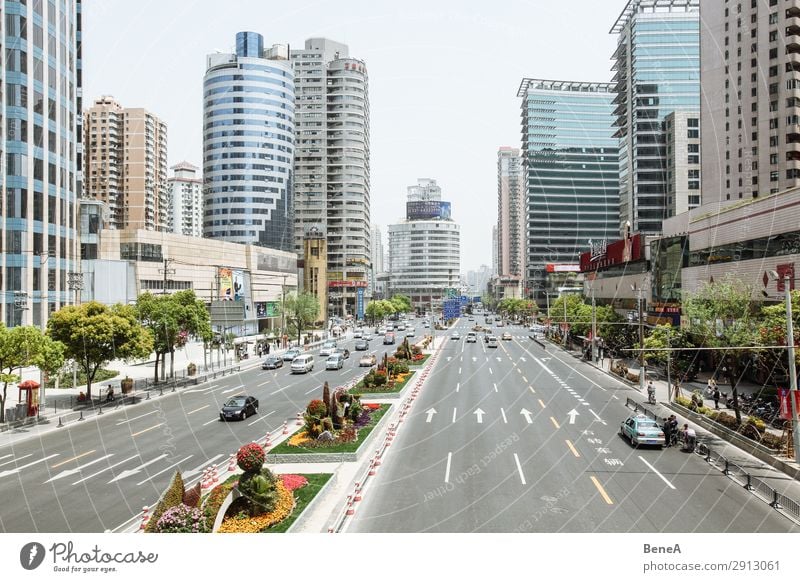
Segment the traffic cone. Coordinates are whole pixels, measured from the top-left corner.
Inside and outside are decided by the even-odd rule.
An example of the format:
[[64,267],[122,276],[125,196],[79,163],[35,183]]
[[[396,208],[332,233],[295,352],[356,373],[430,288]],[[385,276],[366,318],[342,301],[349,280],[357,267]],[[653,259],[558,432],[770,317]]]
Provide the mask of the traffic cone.
[[285,421],[283,424],[283,429],[282,433],[283,435],[287,435],[289,434],[287,422]]
[[150,518],[149,513],[149,508],[145,505],[142,510],[142,516],[140,525],[139,529],[140,531],[144,531],[148,522]]
[[302,426],[303,424],[302,417],[302,413],[300,412],[298,412],[296,416],[296,425],[298,426]]
[[236,461],[236,457],[235,455],[231,455],[227,471],[230,472],[234,472],[236,469],[237,465]]
[[352,497],[348,495],[347,498],[347,506],[346,515],[349,516],[353,516],[354,514],[354,510],[353,506]]
[[361,496],[361,492],[360,483],[356,482],[355,485],[353,501],[356,502],[360,502],[362,498]]

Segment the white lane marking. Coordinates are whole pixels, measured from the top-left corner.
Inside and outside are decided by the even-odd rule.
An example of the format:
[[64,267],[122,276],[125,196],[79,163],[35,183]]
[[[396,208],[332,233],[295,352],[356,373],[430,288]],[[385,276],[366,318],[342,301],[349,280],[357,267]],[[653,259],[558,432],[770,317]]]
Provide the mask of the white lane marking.
[[458,410],[454,407],[453,411],[452,422],[455,423],[456,419],[457,411]]
[[34,454],[31,453],[14,459],[12,459],[3,463],[0,463],[0,467],[1,466],[8,464],[17,462],[29,457],[30,457]]
[[515,461],[520,477],[522,485],[526,485],[526,480],[522,470],[518,455],[514,452],[514,457]]
[[608,424],[598,416],[593,410],[589,409],[589,412],[600,422],[605,425]]
[[192,414],[201,410],[203,410],[209,407],[210,405],[208,405],[208,404],[204,406],[193,410],[186,413],[187,415]]
[[617,399],[619,399],[616,395],[612,394],[612,398]]
[[11,454],[5,454],[7,455],[0,456],[0,460],[4,459],[5,458],[11,457],[13,455]]
[[214,422],[218,422],[219,420],[219,418],[215,418],[203,424],[202,426],[206,426]]
[[217,459],[224,455],[220,453],[208,459],[204,462],[193,469],[181,475],[185,479],[199,473]]
[[106,459],[114,455],[112,454],[108,454],[104,456],[79,466],[73,469],[67,470],[62,471],[45,482],[43,484],[49,483],[59,479],[79,473],[86,467],[93,465]]
[[444,478],[445,483],[448,483],[449,481],[450,470],[451,466],[452,452],[448,452],[447,462],[446,467],[445,480]]
[[153,475],[147,479],[141,482],[137,483],[137,486],[140,486],[145,483],[152,480],[159,475],[179,465],[184,462],[193,457],[193,455],[188,455],[188,456],[172,465]]
[[587,402],[582,402],[581,404],[585,406],[590,406],[591,404]]
[[460,388],[460,383],[457,383],[456,390],[456,392],[459,392]]
[[495,392],[498,392],[497,384],[495,383],[493,383],[493,387]]
[[155,414],[159,411],[157,410],[153,410],[153,411],[139,415],[140,416],[133,417],[125,420],[119,421],[116,423],[118,427],[119,426],[150,415]]
[[0,472],[0,477],[15,474],[24,469],[45,461],[49,460],[51,458],[59,456],[59,454],[55,453],[43,458],[38,460],[16,468],[14,469],[10,469]]
[[460,376],[462,371],[461,367],[459,367],[458,373]]
[[155,458],[132,469],[124,471],[107,483],[110,484],[125,478],[129,476],[134,475],[140,473],[142,469],[158,461],[167,457],[167,453],[163,453]]
[[525,383],[529,382],[528,381],[528,380],[524,375],[522,378]]
[[264,415],[260,415],[256,420],[249,423],[248,422],[248,426],[251,426],[261,421],[266,419],[267,417],[277,411],[274,410]]
[[305,395],[311,394],[312,393],[320,389],[319,388],[318,386],[315,387],[306,392],[305,391]]
[[543,361],[535,357],[533,359],[548,373],[552,376],[556,376],[555,375],[543,362]]
[[490,368],[488,369],[490,374],[493,374],[492,368]]
[[258,387],[262,387],[271,382],[272,382],[272,379],[268,379],[267,381],[257,384]]
[[81,483],[96,476],[101,474],[106,471],[110,470],[122,464],[134,459],[139,456],[138,454],[130,457],[112,465],[80,480],[72,483],[73,486]]
[[665,482],[667,486],[674,490],[677,488],[659,472],[656,468],[643,458],[642,456],[637,457],[644,463],[658,476]]
[[501,413],[504,423],[508,423],[506,415],[503,408],[501,406]]
[[226,394],[239,390],[245,386],[241,385],[225,390],[220,393],[225,394]]
[[529,386],[529,390],[534,394],[535,394],[535,391],[532,386]]

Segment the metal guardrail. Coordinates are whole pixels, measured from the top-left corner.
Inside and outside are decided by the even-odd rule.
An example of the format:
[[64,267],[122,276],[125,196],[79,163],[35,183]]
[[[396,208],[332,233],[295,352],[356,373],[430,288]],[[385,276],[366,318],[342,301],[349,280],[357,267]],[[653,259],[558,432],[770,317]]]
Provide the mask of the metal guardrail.
[[[703,458],[710,465],[714,467],[749,491],[755,494],[774,508],[783,512],[795,521],[800,522],[800,503],[776,490],[761,479],[751,474],[745,469],[727,458],[704,443],[698,441],[694,452]],[[642,412],[651,419],[657,419],[657,415],[641,404],[627,397],[626,407],[633,408],[636,413]]]

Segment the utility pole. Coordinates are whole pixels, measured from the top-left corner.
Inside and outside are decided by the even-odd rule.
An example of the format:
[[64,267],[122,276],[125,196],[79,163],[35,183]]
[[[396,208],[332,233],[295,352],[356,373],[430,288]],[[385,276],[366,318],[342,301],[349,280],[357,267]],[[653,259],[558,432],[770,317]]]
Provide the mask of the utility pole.
[[645,387],[645,378],[646,374],[644,353],[643,346],[643,309],[642,304],[643,296],[641,288],[637,290],[638,313],[639,325],[640,368],[639,382],[641,391],[644,391]]
[[789,273],[784,273],[784,284],[786,308],[787,326],[787,345],[789,362],[790,390],[789,394],[791,405],[793,439],[795,459],[796,462],[800,461],[800,434],[798,433],[797,406],[796,400],[797,390],[797,382],[795,358],[792,305],[791,300],[791,278]]
[[282,293],[281,316],[281,341],[282,343],[282,338],[285,333],[285,308],[286,294],[285,290],[287,274],[283,274]]
[[595,294],[594,285],[595,281],[592,281],[591,292],[592,318],[592,329],[591,350],[592,362],[597,363],[597,338],[596,315],[596,309]]
[[163,273],[163,277],[162,294],[165,295],[167,294],[167,287],[168,275],[175,273],[175,269],[170,269],[169,264],[174,261],[171,259],[163,258],[163,269],[158,270]]
[[563,343],[566,348],[567,344],[567,336],[568,332],[567,327],[567,308],[566,299],[567,297],[565,293],[562,293],[563,307],[564,314],[563,337]]

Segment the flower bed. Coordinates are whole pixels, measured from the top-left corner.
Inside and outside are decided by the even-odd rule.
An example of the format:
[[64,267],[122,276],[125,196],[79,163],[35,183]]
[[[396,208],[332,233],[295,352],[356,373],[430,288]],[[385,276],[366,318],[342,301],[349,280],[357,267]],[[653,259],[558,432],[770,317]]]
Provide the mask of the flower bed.
[[431,354],[419,354],[413,356],[410,365],[413,366],[419,366],[424,365],[427,361]]
[[[355,452],[368,436],[389,408],[390,404],[382,404],[371,413],[368,424],[362,427],[357,429],[356,436],[354,440],[347,442],[333,442],[322,445],[316,443],[306,442],[304,444],[292,445],[290,441],[286,441],[274,447],[268,451],[268,455],[285,455],[315,453],[342,453]],[[372,405],[364,405],[365,408],[372,408]],[[298,436],[298,439],[305,438]]]
[[402,391],[413,374],[413,372],[408,372],[394,377],[386,383],[381,385],[366,387],[363,380],[359,381],[354,387],[349,390],[349,393],[354,394],[372,394],[395,393]]
[[282,481],[278,480],[275,485],[278,499],[273,510],[268,513],[252,517],[246,516],[236,516],[226,517],[219,529],[219,533],[257,533],[274,525],[284,520],[291,514],[295,504],[294,496],[284,485]]
[[322,474],[282,475],[285,484],[285,478],[289,477],[305,479],[306,483],[305,485],[294,491],[295,503],[295,507],[291,514],[281,522],[274,525],[262,531],[262,533],[283,533],[287,531],[300,516],[333,475],[329,473]]

